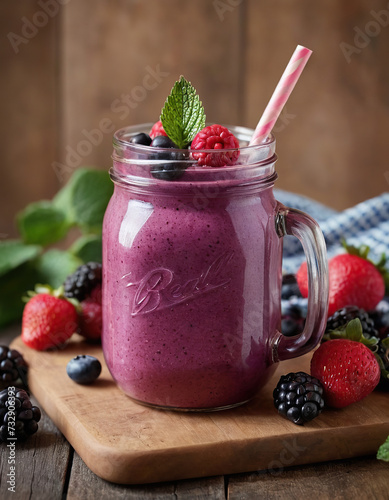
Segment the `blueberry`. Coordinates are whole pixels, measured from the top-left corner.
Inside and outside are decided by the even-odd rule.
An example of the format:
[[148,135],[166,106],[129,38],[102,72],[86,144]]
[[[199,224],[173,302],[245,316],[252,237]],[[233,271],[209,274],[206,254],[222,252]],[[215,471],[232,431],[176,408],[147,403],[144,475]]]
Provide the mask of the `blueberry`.
[[282,285],[281,294],[282,299],[286,300],[293,296],[297,297],[301,297],[301,293],[299,287],[297,283],[287,283]]
[[152,140],[151,145],[151,147],[168,148],[178,148],[177,146],[169,137],[165,136],[157,136]]
[[74,358],[68,362],[66,369],[68,375],[71,379],[77,383],[82,384],[89,384],[95,381],[99,377],[102,368],[99,360],[89,355],[79,355]]
[[281,311],[282,317],[287,317],[285,316],[291,317],[295,319],[299,319],[301,318],[300,309],[297,305],[288,300],[282,300],[281,303]]
[[152,140],[150,136],[148,134],[144,133],[139,133],[135,135],[130,139],[130,143],[143,145],[148,146],[150,146],[152,142]]
[[[186,156],[185,153],[177,151],[168,151],[166,152],[157,152],[151,155],[150,159],[157,160],[171,160],[171,163],[159,163],[152,166],[151,174],[156,178],[162,180],[174,180],[178,179],[182,176],[187,165],[185,162],[180,162],[180,160],[185,160]],[[167,149],[178,148],[167,136],[158,136],[153,139],[150,147],[155,147]]]
[[287,317],[281,320],[281,330],[283,335],[288,336],[293,336],[298,334],[301,333],[302,329],[301,323],[290,317]]
[[284,274],[282,277],[282,285],[289,284],[293,284],[297,283],[296,276],[293,274]]
[[299,297],[293,296],[295,297],[291,297],[290,302],[291,306],[298,314],[300,318],[306,318],[308,309],[308,298]]

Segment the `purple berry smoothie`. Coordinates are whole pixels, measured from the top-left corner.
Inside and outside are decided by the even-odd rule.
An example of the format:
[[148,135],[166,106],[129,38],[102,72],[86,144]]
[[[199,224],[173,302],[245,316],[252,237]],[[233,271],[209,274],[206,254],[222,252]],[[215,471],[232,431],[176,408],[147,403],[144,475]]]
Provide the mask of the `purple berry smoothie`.
[[[282,240],[276,234],[274,220],[278,205],[272,192],[274,177],[259,189],[253,190],[252,185],[233,190],[227,180],[212,181],[212,186],[202,182],[191,181],[189,169],[179,181],[156,181],[153,189],[127,188],[116,183],[115,192],[106,211],[103,228],[103,302],[104,306],[103,349],[108,368],[120,388],[133,399],[154,406],[184,409],[215,409],[239,405],[251,399],[264,384],[273,371],[272,343],[280,322],[280,293]],[[198,199],[199,191],[207,195]]]

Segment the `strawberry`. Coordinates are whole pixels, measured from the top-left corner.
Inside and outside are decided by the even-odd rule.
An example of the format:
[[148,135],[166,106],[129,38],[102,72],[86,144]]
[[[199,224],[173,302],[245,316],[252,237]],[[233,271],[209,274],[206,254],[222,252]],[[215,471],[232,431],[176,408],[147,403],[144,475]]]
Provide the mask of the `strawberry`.
[[24,308],[22,322],[22,333],[21,338],[26,345],[37,350],[45,350],[61,346],[68,340],[77,329],[78,319],[76,308],[74,304],[61,296],[61,291],[53,291],[48,287],[41,288],[37,287],[38,293],[30,292],[31,297]]
[[[96,295],[98,295],[98,291],[94,290],[90,296],[80,303],[81,313],[79,317],[79,333],[87,339],[92,340],[100,340],[102,331],[102,310],[101,299],[96,301]],[[101,296],[101,286],[95,288],[100,288],[100,298]]]
[[374,355],[367,346],[361,343],[356,341],[345,339],[334,339],[323,343],[315,352],[311,361],[311,375],[320,380],[324,388],[324,398],[327,405],[336,408],[341,408],[361,400],[371,393],[377,385],[380,379],[380,367]]
[[167,136],[167,135],[164,129],[161,121],[157,121],[152,127],[149,134],[152,139],[153,139],[158,136]]
[[[328,266],[329,272],[329,303],[328,316],[332,316],[337,310],[349,305],[354,305],[365,310],[373,310],[382,299],[385,293],[385,283],[382,274],[377,266],[367,259],[366,246],[362,256],[357,255],[357,249],[351,247],[347,247],[348,251],[354,251],[355,253],[347,253],[338,255],[329,260]],[[303,298],[308,296],[307,264],[303,263],[297,273],[296,278]]]

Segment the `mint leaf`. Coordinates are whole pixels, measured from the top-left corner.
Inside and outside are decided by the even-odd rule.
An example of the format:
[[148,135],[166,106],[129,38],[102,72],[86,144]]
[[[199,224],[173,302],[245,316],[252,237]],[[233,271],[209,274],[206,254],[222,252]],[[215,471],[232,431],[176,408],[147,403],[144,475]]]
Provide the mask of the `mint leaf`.
[[102,262],[102,240],[101,236],[97,235],[86,235],[82,236],[76,240],[69,250],[74,255],[79,258],[84,262]]
[[57,194],[53,200],[54,206],[66,212],[67,219],[70,223],[78,225],[85,232],[93,232],[101,235],[103,217],[108,203],[113,193],[113,184],[107,171],[84,168],[80,168],[74,172],[68,183]]
[[0,243],[0,276],[2,276],[8,272],[16,268],[22,264],[37,257],[42,250],[40,246],[34,245],[27,245],[18,240],[6,240],[1,242]]
[[161,112],[161,121],[165,131],[171,140],[181,149],[186,148],[194,137],[205,125],[205,115],[203,106],[193,86],[182,75],[179,80],[175,83],[169,95]]
[[80,259],[76,257],[68,251],[53,249],[45,252],[37,261],[36,266],[36,270],[39,276],[37,282],[41,283],[48,284],[54,288],[57,288],[62,285],[67,276],[73,273],[82,263]]
[[377,459],[389,462],[389,435],[388,437],[384,443],[379,447],[377,454]]
[[49,201],[39,201],[28,205],[17,217],[17,221],[19,230],[24,242],[31,244],[38,244],[46,246],[62,239],[68,232],[70,225],[67,220],[66,213],[62,210],[56,207]]

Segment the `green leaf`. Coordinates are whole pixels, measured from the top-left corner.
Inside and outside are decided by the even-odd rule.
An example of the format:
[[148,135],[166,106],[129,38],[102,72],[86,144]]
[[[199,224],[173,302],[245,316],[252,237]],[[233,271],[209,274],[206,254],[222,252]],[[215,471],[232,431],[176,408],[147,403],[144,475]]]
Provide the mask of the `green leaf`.
[[387,337],[383,339],[382,338],[381,343],[385,349],[389,349],[389,337]]
[[359,247],[352,246],[347,244],[346,240],[342,237],[341,242],[342,245],[349,254],[358,256],[368,261],[373,264],[382,276],[385,284],[385,294],[389,294],[389,270],[387,266],[387,258],[385,254],[386,253],[382,253],[379,261],[375,263],[370,259],[368,257],[370,251],[370,247],[366,245],[362,245]]
[[5,326],[8,324],[21,319],[23,309],[25,304],[22,300],[22,296],[27,293],[28,290],[33,289],[38,278],[36,270],[32,262],[25,262],[16,268],[11,270],[3,275],[0,280],[0,328]]
[[361,322],[359,318],[355,318],[357,319],[350,320],[347,325],[346,328],[346,338],[349,338],[350,340],[359,341],[361,340],[363,335],[363,331]]
[[28,205],[17,217],[18,228],[25,243],[34,244],[38,244],[46,246],[62,239],[68,232],[70,225],[67,220],[66,213],[53,205],[50,201],[40,201]]
[[79,226],[85,232],[92,232],[101,234],[102,223],[105,211],[113,192],[113,184],[107,171],[92,169],[82,168],[76,170],[65,187],[61,189],[53,199],[53,204],[66,212],[68,221]]
[[182,75],[179,80],[175,83],[169,95],[161,112],[161,121],[165,131],[171,140],[181,149],[186,148],[194,137],[205,125],[205,115],[203,106],[193,86]]
[[377,459],[389,462],[389,435],[388,437],[384,443],[379,447],[377,454]]
[[37,257],[40,253],[42,249],[39,245],[27,245],[18,240],[6,240],[0,242],[0,276],[2,276],[8,272],[24,263]]
[[366,337],[363,331],[361,322],[359,318],[354,319],[349,321],[347,325],[341,326],[336,329],[325,333],[322,340],[339,339],[347,339],[360,342],[368,347],[373,351],[379,340],[377,337],[371,336]]
[[102,240],[101,236],[97,235],[85,235],[78,238],[70,248],[70,252],[79,258],[84,262],[102,262]]
[[54,288],[57,288],[62,285],[68,275],[73,273],[82,263],[81,260],[68,251],[53,249],[47,251],[37,260],[36,267],[38,274],[38,278],[37,282],[47,284]]
[[366,245],[361,245],[360,247],[356,247],[351,245],[348,245],[345,239],[343,238],[342,237],[341,242],[342,245],[349,254],[358,256],[367,260],[368,255],[370,251],[370,247]]

